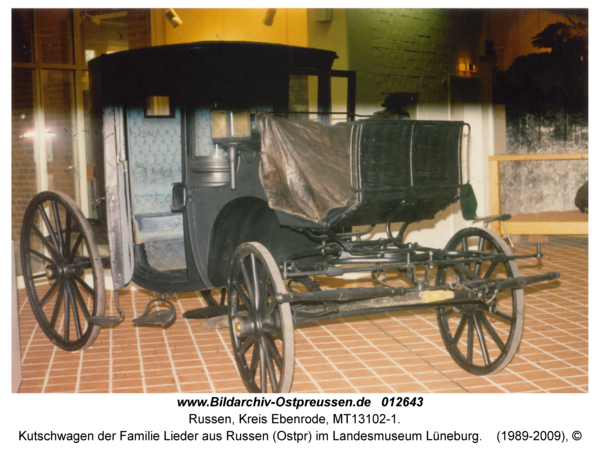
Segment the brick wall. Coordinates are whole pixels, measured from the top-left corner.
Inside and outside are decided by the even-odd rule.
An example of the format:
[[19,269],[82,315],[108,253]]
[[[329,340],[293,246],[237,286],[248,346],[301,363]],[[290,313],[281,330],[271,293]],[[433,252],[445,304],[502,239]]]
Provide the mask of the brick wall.
[[35,15],[37,24],[37,31],[43,38],[39,40],[40,44],[40,54],[41,62],[46,63],[74,63],[73,56],[74,56],[73,45],[72,20],[72,14],[71,10],[63,9],[46,9],[35,11]]
[[443,104],[448,102],[448,76],[459,75],[459,61],[467,61],[478,63],[478,46],[483,22],[481,13],[473,10],[449,10],[389,9],[353,10],[347,11],[349,55],[349,68],[357,71],[357,103],[377,107],[387,94],[394,92],[413,92],[419,94],[419,102],[425,104]]
[[145,48],[149,46],[150,40],[149,11],[144,9],[130,9],[127,16],[128,22],[128,29],[129,49]]

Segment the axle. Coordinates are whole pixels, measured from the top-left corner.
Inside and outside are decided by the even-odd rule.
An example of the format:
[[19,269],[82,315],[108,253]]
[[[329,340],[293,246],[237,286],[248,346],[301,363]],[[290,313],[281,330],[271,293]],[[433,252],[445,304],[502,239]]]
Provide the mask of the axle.
[[[451,287],[447,284],[435,286],[409,287],[359,288],[334,289],[330,290],[306,292],[293,292],[282,294],[277,294],[276,299],[278,303],[313,302],[323,302],[327,301],[338,302],[344,302],[384,297],[407,296],[411,299],[417,295],[431,291],[452,291],[455,295],[451,298],[457,302],[456,294],[465,291],[469,293],[492,293],[496,290],[519,289],[531,284],[552,280],[560,277],[559,272],[550,272],[545,274],[499,280],[484,280],[463,282],[460,286],[467,289],[459,290]],[[480,298],[477,296],[466,298],[467,300]]]

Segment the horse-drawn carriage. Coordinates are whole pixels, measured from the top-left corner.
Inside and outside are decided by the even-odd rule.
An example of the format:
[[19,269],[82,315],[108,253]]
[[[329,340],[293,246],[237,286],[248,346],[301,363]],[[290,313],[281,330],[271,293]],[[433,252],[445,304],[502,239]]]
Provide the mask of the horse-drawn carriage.
[[[135,50],[102,56],[90,62],[92,143],[97,220],[86,220],[73,200],[60,192],[43,192],[34,197],[25,214],[21,243],[23,272],[28,296],[40,327],[58,347],[72,351],[91,346],[103,325],[117,323],[125,317],[116,294],[132,281],[159,295],[134,322],[167,326],[175,320],[175,308],[165,295],[200,290],[209,306],[184,313],[186,318],[209,318],[216,325],[226,315],[238,370],[249,392],[287,392],[291,389],[294,367],[293,324],[331,318],[421,308],[435,308],[443,341],[456,364],[476,375],[498,372],[510,362],[519,347],[524,321],[523,286],[560,277],[557,273],[520,277],[515,259],[541,257],[541,253],[514,256],[500,237],[487,229],[466,228],[453,235],[445,249],[432,249],[402,240],[408,224],[431,218],[468,192],[468,125],[462,122],[354,119],[354,73],[331,70],[335,52],[268,44],[207,42]],[[331,78],[337,76],[348,77],[348,106],[343,123],[331,126]],[[323,289],[314,277],[371,273],[373,287]],[[110,266],[119,316],[105,316],[105,285],[103,269]],[[364,240],[378,223],[386,226],[387,238]],[[386,275],[398,275],[405,283],[392,285]],[[97,243],[108,243],[108,253],[102,253]],[[222,288],[220,302],[210,292]],[[391,230],[395,223],[402,223],[398,232]]]

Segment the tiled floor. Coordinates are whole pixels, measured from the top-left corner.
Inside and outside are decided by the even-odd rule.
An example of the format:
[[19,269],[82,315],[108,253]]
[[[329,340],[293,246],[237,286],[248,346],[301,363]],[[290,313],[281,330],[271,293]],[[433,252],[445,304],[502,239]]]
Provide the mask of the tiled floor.
[[[297,392],[554,392],[588,392],[588,238],[552,238],[543,248],[544,256],[540,265],[535,259],[519,261],[522,276],[560,270],[561,280],[527,287],[525,296],[526,310],[525,329],[519,352],[509,366],[498,374],[481,377],[466,373],[454,363],[443,345],[434,311],[430,310],[363,316],[306,324],[295,328],[295,373],[292,391]],[[133,290],[119,292],[128,319],[114,327],[103,327],[95,343],[83,352],[68,353],[53,346],[37,325],[27,301],[25,290],[19,290],[20,332],[24,381],[19,392],[246,392],[234,364],[228,329],[204,330],[199,320],[186,320],[181,312],[205,305],[199,293],[179,294],[174,303],[178,312],[177,320],[168,328],[134,326],[130,320],[141,313],[151,295],[145,291]],[[526,242],[518,245],[517,253],[533,253],[534,246]],[[116,314],[111,292],[107,292],[107,309]]]

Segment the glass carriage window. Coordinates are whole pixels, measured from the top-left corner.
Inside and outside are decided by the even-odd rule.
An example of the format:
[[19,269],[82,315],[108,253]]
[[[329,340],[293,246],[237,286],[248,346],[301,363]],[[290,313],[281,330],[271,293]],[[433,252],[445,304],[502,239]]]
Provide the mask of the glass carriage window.
[[332,112],[334,112],[331,116],[331,124],[335,124],[341,122],[348,122],[348,79],[343,77],[331,77],[332,103]]
[[145,117],[169,117],[173,115],[170,108],[169,97],[167,96],[146,96],[146,110]]
[[318,100],[317,94],[318,92],[318,77],[314,75],[303,75],[291,74],[289,81],[289,104],[288,111],[299,113],[289,114],[288,119],[293,120],[317,120]]

